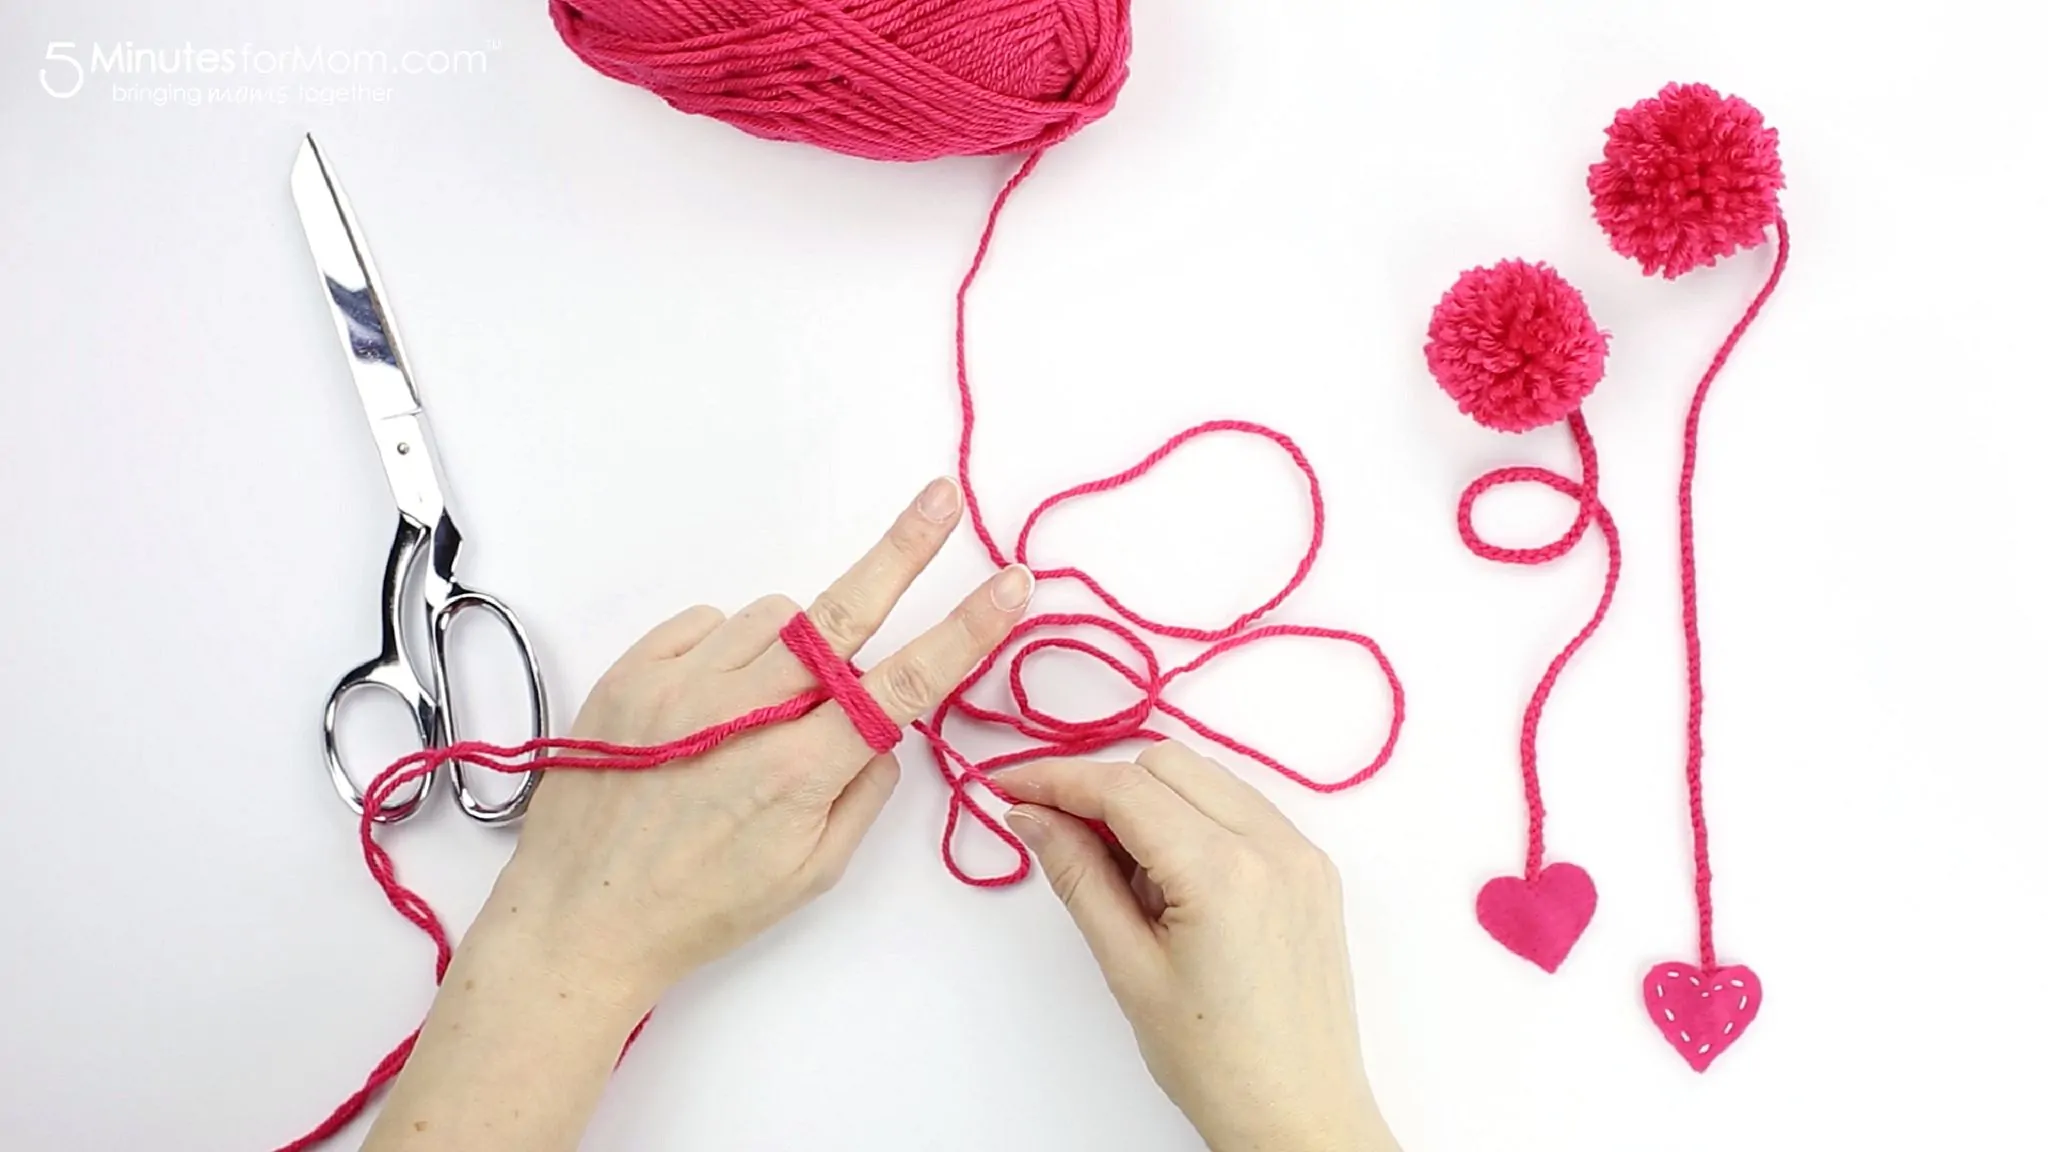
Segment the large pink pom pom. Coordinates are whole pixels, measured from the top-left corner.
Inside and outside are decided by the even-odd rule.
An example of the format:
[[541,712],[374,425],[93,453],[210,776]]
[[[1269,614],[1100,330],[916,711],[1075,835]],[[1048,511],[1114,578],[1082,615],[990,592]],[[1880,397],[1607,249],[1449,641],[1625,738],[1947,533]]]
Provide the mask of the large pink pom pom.
[[1425,355],[1430,372],[1464,412],[1491,429],[1520,432],[1556,422],[1574,412],[1603,376],[1608,337],[1598,329],[1580,293],[1549,266],[1508,259],[1492,267],[1466,271],[1446,293],[1432,315]]
[[1589,182],[1596,218],[1618,252],[1639,261],[1645,271],[1671,278],[1763,241],[1765,228],[1779,218],[1777,195],[1784,185],[1774,129],[1765,127],[1760,112],[1748,103],[1702,84],[1669,84],[1657,96],[1620,111],[1608,129],[1603,161],[1591,167]]

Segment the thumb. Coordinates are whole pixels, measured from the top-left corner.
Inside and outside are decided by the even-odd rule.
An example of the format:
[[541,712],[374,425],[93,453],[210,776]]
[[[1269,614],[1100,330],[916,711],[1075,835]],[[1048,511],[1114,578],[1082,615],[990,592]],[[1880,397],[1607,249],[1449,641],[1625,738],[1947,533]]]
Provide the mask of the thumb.
[[1068,910],[1114,990],[1120,990],[1155,962],[1160,945],[1133,891],[1104,841],[1083,821],[1065,813],[1038,805],[1018,804],[1007,813],[1006,822],[1034,853],[1052,888]]

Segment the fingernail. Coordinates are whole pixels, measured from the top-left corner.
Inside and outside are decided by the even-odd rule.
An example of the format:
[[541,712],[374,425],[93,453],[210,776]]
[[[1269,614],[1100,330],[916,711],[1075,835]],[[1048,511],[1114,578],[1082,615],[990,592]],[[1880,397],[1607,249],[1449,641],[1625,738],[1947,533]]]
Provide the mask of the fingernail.
[[991,590],[994,603],[1000,610],[1011,612],[1019,610],[1026,606],[1030,600],[1035,586],[1035,578],[1029,569],[1022,565],[1013,564],[1002,571],[995,580]]
[[1004,803],[1014,805],[1021,801],[1008,786],[1013,782],[1007,777],[1014,770],[1014,766],[981,773],[979,781]]
[[960,509],[960,491],[956,482],[949,477],[941,477],[928,484],[916,502],[917,511],[927,520],[937,523],[949,521]]
[[1006,814],[1005,821],[1021,840],[1035,853],[1041,850],[1049,837],[1050,828],[1031,811],[1020,808],[1013,808]]

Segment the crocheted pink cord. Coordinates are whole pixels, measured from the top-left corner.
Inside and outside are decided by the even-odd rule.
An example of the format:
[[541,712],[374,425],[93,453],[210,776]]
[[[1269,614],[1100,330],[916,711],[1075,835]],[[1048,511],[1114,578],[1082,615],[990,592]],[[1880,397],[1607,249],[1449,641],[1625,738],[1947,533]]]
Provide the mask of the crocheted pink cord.
[[1692,496],[1702,411],[1709,387],[1780,282],[1790,252],[1778,197],[1786,184],[1776,131],[1749,102],[1700,83],[1670,83],[1651,97],[1619,110],[1608,127],[1601,159],[1587,171],[1594,216],[1617,252],[1638,262],[1644,272],[1672,279],[1764,242],[1775,224],[1780,245],[1768,280],[1721,345],[1696,387],[1685,424],[1679,494],[1680,584],[1688,698],[1686,778],[1694,848],[1694,882],[1700,964],[1664,960],[1650,967],[1641,984],[1645,1012],[1659,1032],[1694,1070],[1702,1073],[1744,1034],[1759,1013],[1764,991],[1756,972],[1743,965],[1721,966],[1713,940],[1712,878],[1701,780],[1703,701]]
[[[1574,548],[1590,526],[1598,525],[1606,544],[1608,563],[1602,594],[1588,622],[1551,661],[1526,705],[1520,740],[1520,756],[1528,819],[1525,878],[1534,883],[1543,868],[1545,815],[1537,767],[1537,736],[1543,711],[1553,687],[1571,659],[1600,626],[1613,601],[1621,571],[1620,543],[1614,522],[1598,496],[1599,468],[1593,439],[1582,412],[1574,411],[1566,421],[1582,462],[1582,479],[1576,482],[1547,468],[1511,467],[1492,470],[1473,481],[1462,494],[1458,510],[1458,533],[1467,548],[1481,558],[1508,564],[1539,565],[1561,557]],[[1514,483],[1538,483],[1571,499],[1579,506],[1573,523],[1556,541],[1536,547],[1511,548],[1494,545],[1479,537],[1472,520],[1477,500],[1495,487]]]
[[1778,287],[1789,259],[1789,237],[1782,215],[1776,221],[1778,248],[1771,272],[1765,284],[1724,341],[1697,386],[1685,422],[1678,500],[1681,604],[1687,666],[1688,706],[1686,775],[1694,846],[1695,890],[1699,936],[1700,968],[1710,974],[1718,968],[1713,936],[1712,877],[1702,785],[1704,696],[1694,540],[1693,482],[1697,464],[1699,427],[1708,392],[1735,348]]

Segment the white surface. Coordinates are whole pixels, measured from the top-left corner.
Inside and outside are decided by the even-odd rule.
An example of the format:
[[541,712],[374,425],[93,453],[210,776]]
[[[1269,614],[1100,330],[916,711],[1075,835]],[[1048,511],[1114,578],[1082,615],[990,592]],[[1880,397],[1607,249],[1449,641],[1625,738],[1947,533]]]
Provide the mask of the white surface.
[[[1017,202],[975,310],[984,492],[1006,537],[1040,495],[1123,465],[1182,424],[1221,414],[1268,421],[1298,436],[1325,477],[1332,515],[1325,562],[1282,619],[1358,627],[1382,638],[1412,690],[1412,723],[1393,767],[1360,792],[1325,800],[1258,778],[1344,866],[1368,1057],[1386,1110],[1412,1152],[2011,1148],[2034,1139],[2044,1010],[2029,975],[2043,937],[2040,532],[2040,142],[2025,38],[1988,2],[1904,10],[1762,3],[1144,3],[1122,107],[1053,156]],[[523,610],[565,715],[619,647],[676,607],[814,590],[950,459],[949,294],[1004,162],[887,167],[754,140],[590,73],[557,43],[540,3],[100,3],[0,8],[0,677],[0,905],[0,1144],[11,1150],[268,1148],[318,1119],[419,1016],[430,995],[427,946],[379,901],[317,762],[317,709],[333,678],[368,652],[389,509],[285,191],[298,133],[317,131],[355,198],[394,299],[470,538],[467,575]],[[934,858],[943,792],[919,757],[840,892],[679,990],[606,1099],[590,1149],[1193,1149],[1197,1141],[1152,1087],[1081,944],[1040,884],[993,896],[955,886]],[[1635,986],[1646,965],[1691,947],[1671,494],[1686,390],[1767,266],[1762,252],[1670,286],[1605,253],[1582,181],[1611,111],[1673,78],[1704,79],[1751,98],[1783,132],[1796,250],[1787,282],[1711,404],[1699,493],[1721,947],[1770,985],[1760,1023],[1707,1078],[1689,1073],[1642,1019]],[[1522,814],[1512,750],[1521,700],[1597,591],[1596,548],[1535,572],[1470,559],[1451,528],[1458,488],[1490,464],[1567,460],[1562,434],[1499,438],[1463,421],[1427,380],[1418,351],[1427,310],[1458,269],[1512,254],[1557,261],[1616,335],[1609,377],[1590,404],[1630,562],[1612,621],[1561,686],[1544,737],[1554,853],[1596,874],[1602,912],[1563,973],[1548,978],[1489,943],[1468,910],[1478,884],[1519,861]],[[1046,530],[1043,555],[1082,558],[1140,605],[1217,620],[1275,585],[1302,530],[1298,488],[1268,455],[1218,445]],[[106,75],[61,102],[37,83],[50,43],[487,51],[484,75],[381,77],[382,106],[157,106],[115,101]],[[1300,645],[1233,661],[1187,691],[1199,713],[1326,774],[1378,737],[1384,693],[1349,653]],[[447,807],[391,839],[406,870],[458,924],[472,914],[510,842],[460,823]],[[964,541],[951,548],[880,646],[897,643],[986,570]],[[1485,519],[1530,537],[1563,514],[1537,498],[1502,497]],[[1100,707],[1093,675],[1055,692]]]

